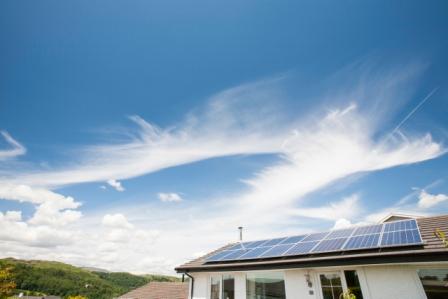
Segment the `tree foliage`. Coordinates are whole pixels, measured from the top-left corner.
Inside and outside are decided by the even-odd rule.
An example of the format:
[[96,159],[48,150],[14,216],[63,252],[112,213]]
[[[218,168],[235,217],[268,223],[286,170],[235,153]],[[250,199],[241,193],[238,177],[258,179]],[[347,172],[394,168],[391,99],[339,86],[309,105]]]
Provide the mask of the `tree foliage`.
[[13,294],[14,289],[15,291],[16,285],[13,276],[11,267],[4,267],[0,265],[0,297],[1,299],[6,298]]
[[66,264],[57,262],[43,261],[28,261],[12,259],[0,259],[0,269],[11,268],[18,289],[26,291],[40,292],[49,295],[57,295],[66,298],[70,296],[81,296],[86,298],[107,299],[117,297],[133,289],[141,286],[152,280],[177,279],[172,277],[158,276],[151,276],[153,279],[128,273],[111,273],[93,272]]

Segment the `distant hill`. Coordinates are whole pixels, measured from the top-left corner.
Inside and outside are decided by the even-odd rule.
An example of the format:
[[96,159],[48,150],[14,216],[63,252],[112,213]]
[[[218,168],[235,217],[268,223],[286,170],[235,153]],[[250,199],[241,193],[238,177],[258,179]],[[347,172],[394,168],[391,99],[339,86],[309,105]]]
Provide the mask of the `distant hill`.
[[91,267],[79,267],[82,269],[92,272],[103,272],[107,273],[111,271],[109,271],[101,268]]
[[39,292],[44,294],[57,295],[64,297],[71,295],[82,295],[92,299],[111,299],[143,285],[151,281],[178,281],[179,279],[175,277],[159,275],[144,275],[140,276],[124,272],[97,272],[96,269],[89,270],[58,262],[29,260],[31,261],[8,258],[6,259],[0,259],[0,268],[7,267],[12,267],[12,270],[18,290],[23,291]]

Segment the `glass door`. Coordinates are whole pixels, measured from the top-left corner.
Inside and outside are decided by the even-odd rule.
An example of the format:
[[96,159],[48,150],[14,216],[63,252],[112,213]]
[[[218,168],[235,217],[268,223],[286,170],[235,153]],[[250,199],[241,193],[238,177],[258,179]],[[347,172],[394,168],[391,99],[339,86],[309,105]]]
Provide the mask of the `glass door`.
[[330,272],[328,273],[323,273],[319,274],[319,278],[322,292],[322,298],[325,299],[339,299],[344,290],[340,273],[338,272]]
[[363,299],[363,296],[359,280],[357,270],[342,270],[344,271],[329,272],[319,273],[319,280],[321,289],[322,299],[340,299],[341,294],[346,291],[350,290],[350,292],[356,296],[356,299]]

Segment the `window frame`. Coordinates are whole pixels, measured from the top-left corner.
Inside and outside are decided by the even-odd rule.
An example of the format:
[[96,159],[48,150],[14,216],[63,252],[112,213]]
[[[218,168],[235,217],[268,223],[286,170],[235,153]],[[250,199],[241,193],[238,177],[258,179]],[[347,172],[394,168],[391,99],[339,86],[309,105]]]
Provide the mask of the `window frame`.
[[320,277],[321,274],[338,274],[341,280],[341,283],[342,287],[344,293],[348,290],[347,282],[345,276],[345,271],[356,271],[356,272],[358,276],[360,287],[363,298],[367,299],[369,297],[367,297],[363,287],[363,283],[361,278],[362,272],[360,269],[352,268],[343,268],[345,269],[333,270],[329,270],[317,271],[315,277],[316,284],[319,290],[318,293],[319,293],[318,297],[319,299],[323,299],[323,291],[321,282]]
[[266,273],[279,273],[281,274],[283,279],[284,287],[285,298],[287,299],[287,285],[286,272],[283,270],[257,270],[253,271],[248,271],[244,273],[244,282],[245,294],[245,298],[247,298],[247,277],[249,274],[253,274],[255,273],[259,274]]
[[418,283],[420,291],[424,297],[422,298],[427,298],[427,295],[424,287],[423,282],[420,277],[419,272],[421,270],[447,270],[448,268],[448,264],[436,264],[432,265],[427,265],[415,266],[415,278]]
[[207,298],[210,299],[211,299],[211,291],[212,281],[214,278],[218,278],[219,280],[219,299],[224,299],[222,298],[223,294],[223,280],[224,276],[230,276],[233,278],[234,282],[234,291],[236,286],[235,275],[232,273],[228,274],[211,274],[209,275],[208,284]]

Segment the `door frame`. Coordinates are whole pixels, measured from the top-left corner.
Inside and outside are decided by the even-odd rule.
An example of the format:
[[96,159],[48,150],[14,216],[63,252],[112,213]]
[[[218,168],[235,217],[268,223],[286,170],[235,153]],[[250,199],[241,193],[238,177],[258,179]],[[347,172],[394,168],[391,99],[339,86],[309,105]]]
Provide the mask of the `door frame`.
[[[319,299],[323,299],[323,293],[322,286],[320,278],[321,273],[322,274],[338,274],[341,280],[341,284],[342,286],[343,292],[346,292],[348,290],[344,272],[344,270],[350,270],[348,269],[342,269],[340,270],[330,270],[320,271],[316,271],[316,277],[317,287],[319,288],[318,293],[318,297]],[[357,271],[356,269],[353,270]]]

